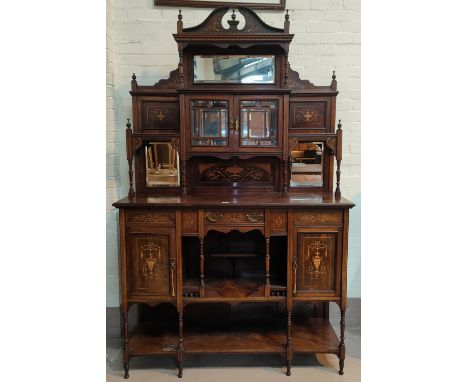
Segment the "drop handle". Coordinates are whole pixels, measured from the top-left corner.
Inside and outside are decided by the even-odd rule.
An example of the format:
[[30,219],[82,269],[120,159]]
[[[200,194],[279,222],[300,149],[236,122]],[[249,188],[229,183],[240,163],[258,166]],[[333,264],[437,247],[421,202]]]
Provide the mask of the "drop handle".
[[297,293],[297,273],[298,267],[297,256],[294,256],[293,259],[293,270],[294,274],[293,279],[293,292],[294,294]]
[[175,284],[174,279],[175,263],[175,259],[174,257],[170,257],[169,261],[170,263],[170,273],[171,291],[171,296],[175,297]]

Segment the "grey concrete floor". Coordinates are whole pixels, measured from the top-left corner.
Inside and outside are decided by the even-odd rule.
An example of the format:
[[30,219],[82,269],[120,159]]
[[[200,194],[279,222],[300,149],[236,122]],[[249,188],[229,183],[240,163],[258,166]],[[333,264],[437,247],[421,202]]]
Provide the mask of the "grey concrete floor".
[[[359,319],[346,320],[346,357],[343,377],[339,375],[338,359],[335,355],[325,354],[295,354],[292,365],[292,374],[289,378],[285,374],[285,359],[278,355],[193,355],[187,356],[184,365],[184,375],[182,381],[219,382],[256,382],[260,381],[279,382],[319,381],[324,382],[355,382],[360,381],[361,371],[361,355],[360,344],[361,330]],[[174,382],[179,381],[177,375],[175,356],[155,356],[153,357],[136,357],[130,360],[130,381],[137,382],[155,381],[162,382],[170,381]],[[120,338],[108,338],[107,343],[107,382],[117,381],[124,382],[123,372],[121,342]],[[337,333],[339,333],[338,321],[336,315],[331,310],[330,318]]]

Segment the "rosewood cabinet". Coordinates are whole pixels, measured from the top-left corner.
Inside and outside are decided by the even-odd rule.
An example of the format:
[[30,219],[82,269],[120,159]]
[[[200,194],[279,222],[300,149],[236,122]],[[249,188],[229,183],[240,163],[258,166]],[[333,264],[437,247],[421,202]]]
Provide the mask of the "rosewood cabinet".
[[[286,356],[286,374],[290,376],[293,354],[311,352],[336,354],[339,361],[339,374],[343,373],[345,354],[345,327],[347,254],[349,210],[354,205],[341,196],[342,125],[335,126],[335,100],[338,93],[335,73],[329,86],[317,86],[301,78],[289,67],[288,54],[293,35],[289,33],[289,14],[285,16],[284,29],[266,25],[250,8],[237,8],[246,20],[241,30],[234,12],[228,21],[229,29],[223,28],[221,20],[229,8],[217,8],[199,26],[184,28],[180,13],[174,37],[178,45],[180,61],[177,69],[152,86],[140,86],[133,75],[131,83],[133,129],[129,118],[125,132],[130,185],[128,196],[113,204],[119,211],[122,331],[125,378],[129,377],[130,358],[143,355],[173,354],[178,364],[178,376],[182,377],[184,359],[192,354],[209,353],[277,353]],[[340,332],[336,334],[328,318],[329,303],[337,303],[341,311]],[[138,330],[128,331],[128,310],[135,304],[142,308]]]

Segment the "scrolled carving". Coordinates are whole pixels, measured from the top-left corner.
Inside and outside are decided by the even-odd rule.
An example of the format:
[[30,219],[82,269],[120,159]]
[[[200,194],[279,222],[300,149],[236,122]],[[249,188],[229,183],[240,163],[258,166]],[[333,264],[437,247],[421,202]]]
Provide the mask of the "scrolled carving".
[[326,142],[326,145],[332,152],[334,154],[336,153],[337,143],[336,137],[329,137],[331,138],[327,138],[325,144]]
[[305,89],[312,89],[316,88],[316,85],[315,85],[308,80],[304,80],[300,79],[299,74],[298,72],[292,69],[291,68],[289,64],[288,65],[288,73],[289,73],[287,86],[288,88],[300,90]]
[[233,164],[219,163],[202,171],[200,175],[200,180],[203,182],[269,182],[271,178],[271,174],[261,167],[251,164],[245,163]]
[[180,77],[179,68],[176,69],[170,72],[169,77],[168,79],[162,79],[157,82],[154,86],[160,88],[172,89],[176,89],[180,87]]
[[225,224],[238,223],[258,223],[264,221],[264,211],[253,211],[243,212],[241,211],[227,212],[211,211],[205,213],[205,218],[208,222],[213,223]]
[[341,224],[341,215],[339,212],[335,213],[307,212],[296,212],[294,216],[294,223],[297,224]]
[[128,221],[132,223],[172,223],[175,221],[174,218],[174,214],[169,212],[165,213],[160,212],[162,213],[146,213],[131,215],[129,216]]
[[180,147],[181,149],[180,139],[179,137],[175,137],[171,139],[171,144],[172,148],[174,148],[179,154],[180,156]]
[[299,143],[297,139],[295,138],[289,138],[289,155],[291,155],[291,152],[294,151],[297,147]]

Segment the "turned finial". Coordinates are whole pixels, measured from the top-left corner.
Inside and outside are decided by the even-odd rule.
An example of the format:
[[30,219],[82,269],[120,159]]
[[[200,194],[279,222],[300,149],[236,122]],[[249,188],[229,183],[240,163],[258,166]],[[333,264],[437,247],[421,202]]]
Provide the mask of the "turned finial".
[[181,9],[179,9],[178,20],[182,20],[183,18]]
[[236,16],[235,12],[235,8],[234,10],[233,8],[231,16],[232,20],[235,20],[237,16]]
[[333,80],[335,80],[336,79],[335,70],[333,70],[332,79]]
[[130,120],[131,119],[127,118],[127,125],[126,123],[127,128],[131,128],[131,125]]
[[341,130],[342,126],[341,122],[341,118],[338,123],[338,130]]
[[289,9],[286,9],[285,20],[289,20],[290,16],[289,13]]
[[133,73],[132,78],[132,80],[136,80],[136,76],[135,73]]

